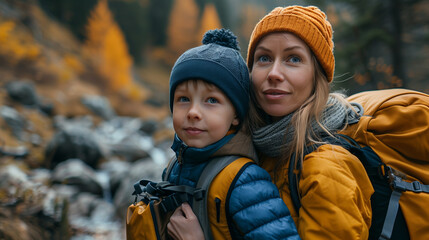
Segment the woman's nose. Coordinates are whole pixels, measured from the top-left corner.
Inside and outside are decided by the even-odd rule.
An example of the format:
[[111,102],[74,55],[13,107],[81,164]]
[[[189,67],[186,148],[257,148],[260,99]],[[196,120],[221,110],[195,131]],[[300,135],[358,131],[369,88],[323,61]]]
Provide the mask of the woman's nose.
[[274,61],[271,67],[269,72],[268,73],[267,79],[273,81],[282,81],[284,80],[284,76],[282,71],[283,71],[282,67],[282,63],[279,61]]

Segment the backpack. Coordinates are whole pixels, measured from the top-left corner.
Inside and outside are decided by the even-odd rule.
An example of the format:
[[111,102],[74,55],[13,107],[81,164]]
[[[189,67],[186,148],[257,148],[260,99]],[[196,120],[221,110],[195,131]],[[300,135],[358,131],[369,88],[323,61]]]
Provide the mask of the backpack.
[[[167,232],[167,225],[171,216],[176,208],[184,202],[192,201],[192,209],[198,218],[206,239],[212,239],[217,236],[224,239],[225,231],[229,231],[227,220],[225,214],[222,214],[221,209],[224,209],[230,187],[234,185],[239,175],[238,173],[254,162],[251,159],[234,156],[214,157],[204,168],[202,172],[195,188],[183,185],[176,185],[166,181],[172,168],[178,159],[171,161],[167,168],[162,182],[154,182],[147,180],[141,180],[134,184],[134,191],[131,195],[135,196],[135,202],[128,207],[126,225],[126,232],[127,240],[155,239],[160,240],[171,239]],[[216,201],[211,201],[210,187],[216,190]],[[142,198],[138,201],[138,197]]]
[[[363,164],[375,191],[371,198],[372,216],[372,222],[368,239],[429,239],[429,104],[429,95],[415,91],[403,89],[391,89],[362,92],[348,97],[349,102],[359,103],[363,108],[363,115],[357,122],[350,125],[334,137],[327,137],[322,139],[331,144],[340,145],[356,156]],[[292,156],[289,167],[289,185],[292,201],[297,212],[301,206],[298,188],[299,180],[299,174],[300,164],[295,168],[295,157]],[[307,154],[315,150],[318,146],[310,146],[303,152]]]

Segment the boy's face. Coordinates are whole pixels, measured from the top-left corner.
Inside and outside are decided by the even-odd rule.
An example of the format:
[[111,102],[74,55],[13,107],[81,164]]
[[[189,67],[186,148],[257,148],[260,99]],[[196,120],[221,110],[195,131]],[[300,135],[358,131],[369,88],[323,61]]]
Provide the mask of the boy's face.
[[179,138],[185,142],[190,147],[202,148],[207,146],[216,142],[225,136],[232,125],[237,126],[239,121],[235,113],[235,108],[227,97],[220,89],[213,85],[200,80],[188,80],[178,85],[175,90],[173,104],[173,123],[175,131]]

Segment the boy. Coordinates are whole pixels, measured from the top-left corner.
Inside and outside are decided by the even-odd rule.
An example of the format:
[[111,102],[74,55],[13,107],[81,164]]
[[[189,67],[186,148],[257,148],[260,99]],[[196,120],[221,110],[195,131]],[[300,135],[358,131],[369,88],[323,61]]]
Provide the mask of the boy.
[[[194,187],[207,163],[214,157],[233,155],[239,160],[245,158],[256,159],[250,137],[239,131],[243,124],[249,105],[249,74],[246,64],[240,54],[236,38],[229,30],[222,29],[208,31],[203,37],[203,45],[189,50],[180,56],[173,67],[170,78],[170,106],[173,117],[173,123],[176,134],[172,148],[175,152],[178,160],[167,177],[168,181],[177,185],[186,185]],[[229,175],[225,173],[229,166],[222,170],[213,181],[209,190],[207,204],[212,236],[218,239],[300,239],[288,209],[280,197],[277,189],[271,181],[269,174],[256,164],[245,164],[239,171]],[[226,183],[220,178],[230,178],[229,186],[219,186]],[[173,232],[168,231],[174,238],[179,239]]]

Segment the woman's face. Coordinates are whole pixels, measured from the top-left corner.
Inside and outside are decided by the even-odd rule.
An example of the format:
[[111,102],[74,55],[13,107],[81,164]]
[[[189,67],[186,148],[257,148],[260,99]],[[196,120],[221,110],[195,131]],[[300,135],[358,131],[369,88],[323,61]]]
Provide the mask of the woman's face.
[[299,108],[309,97],[312,91],[314,83],[314,73],[315,71],[312,58],[312,54],[306,43],[292,33],[273,33],[266,36],[259,42],[255,50],[253,67],[251,73],[254,90],[258,104],[267,114],[273,117],[281,117],[291,113]]

